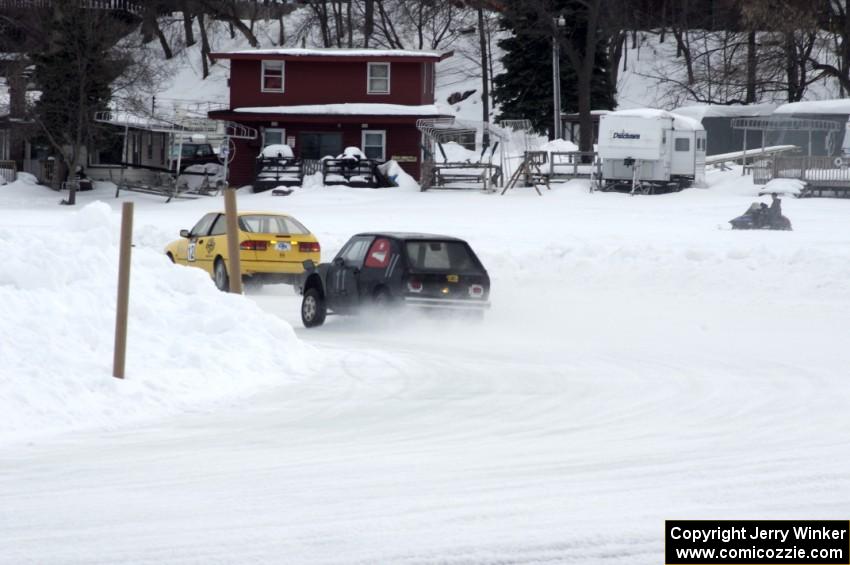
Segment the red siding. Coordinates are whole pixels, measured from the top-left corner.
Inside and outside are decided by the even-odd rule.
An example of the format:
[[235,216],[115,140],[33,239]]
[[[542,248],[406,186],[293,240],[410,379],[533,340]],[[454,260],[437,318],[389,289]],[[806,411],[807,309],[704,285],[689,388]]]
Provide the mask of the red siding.
[[[420,169],[420,134],[413,123],[408,124],[399,124],[373,125],[369,129],[386,130],[386,156],[388,160],[395,156],[408,156],[416,158],[416,162],[400,163],[403,169],[418,180]],[[261,139],[250,141],[236,140],[236,153],[230,167],[230,183],[235,186],[241,186],[253,183],[255,171],[255,160],[261,149]],[[286,137],[295,137],[298,141],[299,132],[323,132],[334,131],[342,133],[343,146],[361,147],[363,129],[359,119],[356,123],[341,123],[339,128],[336,124],[313,124],[278,122],[277,128],[286,128]],[[249,125],[256,128],[271,127],[270,123],[261,124],[254,122]],[[300,157],[300,147],[297,140],[294,149],[296,157]]]
[[265,93],[261,91],[261,60],[232,60],[231,65],[230,88],[230,108],[345,103],[382,103],[412,105],[432,104],[434,100],[432,80],[422,83],[434,67],[433,63],[421,63],[391,62],[391,79],[390,94],[367,94],[367,62],[317,62],[285,61],[285,93]]

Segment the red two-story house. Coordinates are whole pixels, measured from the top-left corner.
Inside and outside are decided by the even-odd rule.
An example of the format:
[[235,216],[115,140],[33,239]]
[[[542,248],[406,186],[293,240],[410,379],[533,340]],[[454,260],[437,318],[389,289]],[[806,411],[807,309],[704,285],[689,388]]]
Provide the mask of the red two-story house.
[[236,152],[230,167],[230,183],[237,186],[252,183],[254,172],[254,160],[264,145],[284,143],[292,147],[296,156],[305,159],[318,159],[327,155],[337,156],[348,146],[359,147],[371,158],[381,161],[393,159],[418,180],[421,160],[420,132],[415,127],[417,119],[442,117],[434,102],[435,64],[451,55],[425,51],[358,49],[258,49],[245,51],[214,53],[212,58],[230,60],[230,109],[210,112],[210,118],[241,123],[259,129],[261,138],[251,141],[236,140]]

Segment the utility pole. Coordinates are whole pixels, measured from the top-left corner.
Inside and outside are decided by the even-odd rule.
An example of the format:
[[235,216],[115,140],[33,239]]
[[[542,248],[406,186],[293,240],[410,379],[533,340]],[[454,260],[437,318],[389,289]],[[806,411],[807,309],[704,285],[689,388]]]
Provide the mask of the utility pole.
[[[477,12],[478,16],[479,42],[481,54],[482,84],[482,100],[483,122],[490,123],[489,92],[488,59],[487,42],[487,36],[484,23],[484,11],[481,3],[479,1]],[[489,146],[489,136],[485,125],[485,130],[483,136],[483,143],[485,147]]]
[[553,139],[559,139],[562,137],[561,108],[560,67],[560,40],[559,36],[560,32],[559,21],[563,16],[553,18],[552,57],[553,97]]

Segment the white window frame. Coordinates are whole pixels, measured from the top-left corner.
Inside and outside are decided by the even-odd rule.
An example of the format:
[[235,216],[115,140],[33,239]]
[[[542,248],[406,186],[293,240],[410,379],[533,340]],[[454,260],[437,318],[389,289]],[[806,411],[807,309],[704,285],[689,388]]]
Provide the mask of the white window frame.
[[382,149],[380,162],[386,162],[387,142],[387,134],[386,130],[379,130],[369,129],[367,130],[362,130],[361,139],[361,147],[364,154],[366,154],[366,142],[365,144],[367,134],[380,134],[382,139],[382,143],[381,147]]
[[[285,61],[281,60],[261,60],[261,92],[268,93],[281,93],[285,92],[285,77],[286,73],[285,66]],[[268,63],[277,65],[279,63],[281,66],[281,89],[269,89],[265,88],[266,68]]]
[[269,127],[271,128],[263,128],[262,132],[263,134],[262,144],[263,148],[270,145],[267,141],[267,132],[271,131],[274,132],[281,132],[281,144],[286,144],[286,128]]
[[[369,62],[367,65],[367,94],[380,95],[389,95],[391,92],[391,63],[387,62]],[[375,66],[385,66],[387,69],[387,87],[386,91],[380,91],[372,90],[371,86],[372,76],[372,68]],[[377,78],[384,78],[382,77],[374,77]]]

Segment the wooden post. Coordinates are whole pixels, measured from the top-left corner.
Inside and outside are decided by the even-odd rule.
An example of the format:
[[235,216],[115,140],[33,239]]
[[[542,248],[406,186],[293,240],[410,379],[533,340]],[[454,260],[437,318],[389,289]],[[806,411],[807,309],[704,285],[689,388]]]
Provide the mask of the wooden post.
[[236,190],[228,187],[224,190],[227,233],[227,239],[229,280],[230,292],[240,294],[242,293],[241,269],[240,260],[240,245],[238,231],[238,226],[236,196]]
[[122,217],[120,243],[119,267],[115,335],[114,346],[113,377],[124,379],[126,352],[129,292],[131,258],[133,219],[133,202],[124,202],[122,206]]

